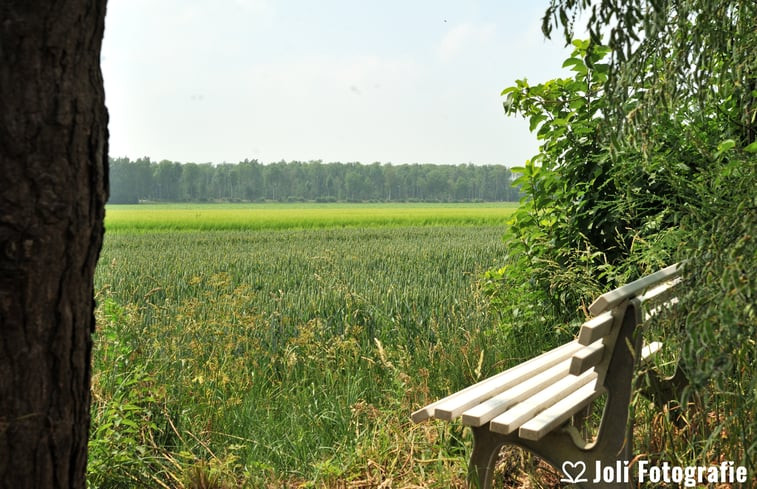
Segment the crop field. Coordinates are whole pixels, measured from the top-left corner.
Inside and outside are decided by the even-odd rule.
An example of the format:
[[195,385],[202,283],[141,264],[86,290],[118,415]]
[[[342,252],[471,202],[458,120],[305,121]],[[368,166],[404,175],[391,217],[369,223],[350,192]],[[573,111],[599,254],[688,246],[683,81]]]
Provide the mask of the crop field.
[[370,227],[448,225],[504,225],[516,207],[514,203],[458,204],[286,204],[267,203],[263,204],[149,204],[108,206],[105,224],[110,231],[199,230],[223,230],[302,229],[344,227]]
[[505,253],[501,239],[504,220],[511,210],[500,206],[294,206],[143,206],[123,206],[107,208],[106,237],[96,276],[98,326],[95,336],[89,479],[92,487],[336,487],[462,487],[467,464],[461,426],[442,424],[410,425],[409,412],[429,401],[493,372],[498,345],[486,300],[481,291],[481,272],[497,264]]

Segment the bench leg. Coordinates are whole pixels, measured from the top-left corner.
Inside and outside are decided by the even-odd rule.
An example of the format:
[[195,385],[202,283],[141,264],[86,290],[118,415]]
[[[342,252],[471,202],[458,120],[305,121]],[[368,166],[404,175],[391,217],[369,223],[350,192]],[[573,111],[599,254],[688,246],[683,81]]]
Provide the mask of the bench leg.
[[470,488],[483,489],[491,489],[494,470],[494,466],[496,462],[499,449],[504,443],[502,437],[489,430],[489,424],[479,427],[473,427],[472,430],[474,437],[473,451],[470,460],[468,476],[468,483]]
[[[526,450],[538,457],[559,471],[563,468],[563,463],[581,464],[583,468],[582,477],[586,480],[578,481],[573,487],[585,489],[628,489],[631,480],[606,481],[599,478],[595,470],[598,464],[603,467],[616,467],[619,462],[621,468],[630,458],[628,453],[619,453],[617,447],[598,446],[579,448],[576,443],[577,430],[574,435],[566,428],[549,433],[539,442],[524,440],[512,435],[503,435],[489,431],[488,424],[478,428],[472,428],[474,436],[474,447],[469,467],[469,489],[492,489],[494,471],[500,448],[506,444]],[[574,476],[579,477],[579,473],[569,474],[565,473],[566,477]]]

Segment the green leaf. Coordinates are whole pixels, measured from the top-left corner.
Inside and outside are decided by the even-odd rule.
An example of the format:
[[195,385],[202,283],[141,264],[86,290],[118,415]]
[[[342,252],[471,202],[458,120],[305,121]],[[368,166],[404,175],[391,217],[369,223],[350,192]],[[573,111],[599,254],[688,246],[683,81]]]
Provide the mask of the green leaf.
[[757,140],[747,145],[744,149],[744,151],[751,153],[756,153],[757,151]]
[[719,158],[723,156],[724,153],[730,150],[734,147],[736,143],[733,139],[727,139],[722,141],[718,144],[716,153],[715,154],[715,158]]
[[581,74],[585,74],[589,71],[584,61],[578,58],[573,57],[568,59],[563,63],[563,67],[571,67],[571,71]]
[[593,65],[593,69],[597,72],[600,73],[605,74],[609,73],[609,65],[604,63],[601,64],[599,63]]
[[576,47],[579,50],[585,51],[588,47],[590,43],[590,41],[586,40],[579,40],[577,39],[572,41],[572,45]]
[[718,145],[717,149],[718,153],[722,153],[729,150],[734,147],[736,143],[733,139],[728,139],[723,141]]
[[563,68],[579,64],[584,65],[583,61],[579,58],[574,57],[570,57],[563,62],[562,66]]
[[571,100],[569,104],[570,108],[575,110],[581,108],[586,104],[586,100],[583,98],[576,98],[572,100]]
[[513,186],[525,186],[528,182],[528,177],[524,175],[517,178],[512,181]]
[[548,118],[544,115],[535,115],[530,118],[530,125],[529,129],[532,133],[533,132],[537,126],[545,120]]

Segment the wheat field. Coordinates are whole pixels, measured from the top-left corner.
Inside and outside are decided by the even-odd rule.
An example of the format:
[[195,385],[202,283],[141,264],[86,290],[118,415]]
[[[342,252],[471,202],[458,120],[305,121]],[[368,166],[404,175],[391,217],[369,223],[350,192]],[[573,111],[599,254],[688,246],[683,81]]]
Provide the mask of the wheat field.
[[94,345],[93,401],[89,477],[91,487],[379,487],[462,487],[466,468],[464,433],[460,426],[410,425],[409,413],[420,405],[493,372],[496,341],[489,333],[494,323],[480,289],[483,271],[496,265],[505,252],[500,237],[510,208],[499,206],[237,206],[201,206],[112,206],[107,209],[106,238],[96,275],[98,325]]

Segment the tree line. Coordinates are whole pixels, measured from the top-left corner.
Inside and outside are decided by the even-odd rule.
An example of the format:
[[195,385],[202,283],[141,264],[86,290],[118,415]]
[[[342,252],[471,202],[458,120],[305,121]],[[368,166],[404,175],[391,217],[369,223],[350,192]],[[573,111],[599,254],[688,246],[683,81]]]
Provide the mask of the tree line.
[[324,163],[320,161],[301,162],[297,161],[263,164],[255,160],[245,160],[236,164],[180,163],[166,160],[155,162],[146,157],[131,161],[128,157],[110,158],[110,203],[119,204],[147,201],[180,202],[208,202],[219,201],[242,202],[265,201],[291,202],[302,201],[329,202],[362,201],[401,202],[413,201],[434,202],[515,201],[521,197],[518,188],[512,185],[511,172],[505,165],[455,165],[409,164],[395,165],[375,163],[366,165],[359,163]]

